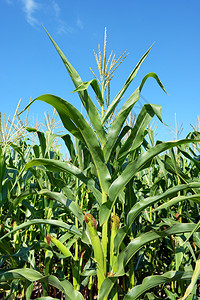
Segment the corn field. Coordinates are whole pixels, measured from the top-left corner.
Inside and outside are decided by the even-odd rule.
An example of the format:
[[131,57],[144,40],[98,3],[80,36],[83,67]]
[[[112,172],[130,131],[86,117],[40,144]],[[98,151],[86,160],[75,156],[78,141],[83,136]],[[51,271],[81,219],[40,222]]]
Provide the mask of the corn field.
[[[55,109],[52,120],[46,115],[46,132],[42,131],[37,122],[31,127],[21,121],[18,107],[12,121],[1,118],[0,131],[0,299],[44,299],[92,300],[143,299],[147,300],[160,299],[200,299],[200,221],[199,214],[200,192],[200,133],[195,129],[187,135],[185,139],[165,141],[156,141],[154,132],[150,126],[153,116],[162,122],[161,106],[153,104],[144,104],[136,118],[131,117],[132,110],[140,98],[143,87],[148,78],[153,78],[161,89],[166,92],[158,76],[154,73],[149,73],[142,79],[140,84],[127,99],[125,92],[130,86],[151,48],[141,58],[113,100],[110,95],[110,83],[116,70],[126,57],[126,52],[117,59],[111,54],[106,60],[106,30],[103,55],[99,47],[95,56],[100,78],[91,70],[94,76],[93,80],[84,82],[47,31],[47,33],[62,61],[75,87],[74,91],[80,99],[85,112],[85,116],[71,104],[58,96],[48,94],[42,95],[31,101],[21,113],[28,112],[35,101],[44,101]],[[62,134],[55,133],[55,113],[57,113],[65,130]],[[56,139],[62,139],[70,158],[65,159]]]

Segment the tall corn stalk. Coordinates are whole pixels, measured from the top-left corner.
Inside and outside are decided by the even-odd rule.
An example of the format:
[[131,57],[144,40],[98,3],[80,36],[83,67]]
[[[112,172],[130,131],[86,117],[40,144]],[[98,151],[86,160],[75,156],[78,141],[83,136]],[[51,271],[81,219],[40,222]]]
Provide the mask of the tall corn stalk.
[[[34,192],[58,201],[74,216],[74,224],[71,219],[69,224],[60,220],[50,219],[37,219],[28,221],[7,233],[0,240],[15,232],[28,226],[44,224],[63,228],[73,235],[73,245],[75,245],[75,256],[61,240],[57,241],[51,234],[50,239],[66,257],[70,257],[73,265],[77,261],[78,253],[77,240],[86,245],[95,264],[95,269],[84,271],[89,276],[97,276],[98,299],[118,299],[120,287],[119,280],[123,279],[122,285],[128,287],[129,291],[123,294],[125,300],[138,298],[149,289],[164,283],[182,280],[192,279],[192,272],[183,271],[179,273],[175,271],[168,271],[161,275],[153,275],[149,278],[145,278],[142,284],[137,284],[134,268],[138,251],[146,247],[154,241],[159,241],[172,235],[190,233],[196,228],[195,223],[168,225],[163,229],[162,221],[152,230],[148,226],[143,232],[138,218],[145,213],[147,208],[157,206],[151,214],[183,201],[196,201],[200,196],[200,184],[199,180],[194,181],[186,180],[174,186],[170,186],[164,191],[159,187],[159,193],[146,195],[144,191],[137,193],[137,176],[149,168],[154,168],[153,163],[156,159],[164,171],[160,176],[165,177],[165,171],[163,166],[168,164],[157,156],[161,153],[178,146],[196,142],[195,138],[175,141],[153,143],[149,145],[145,138],[149,123],[155,115],[162,122],[161,107],[153,104],[144,104],[134,124],[126,125],[126,121],[132,109],[139,99],[143,86],[148,78],[154,78],[160,87],[165,90],[156,73],[148,73],[142,80],[138,87],[124,103],[112,121],[111,118],[142,64],[150,52],[151,48],[146,52],[131,73],[121,89],[111,102],[109,96],[109,89],[106,97],[105,91],[108,87],[114,71],[125,55],[117,61],[113,61],[112,68],[108,68],[108,61],[112,61],[110,56],[106,64],[106,33],[104,47],[104,57],[102,62],[100,48],[99,54],[95,56],[98,64],[100,75],[100,85],[96,78],[88,82],[83,82],[77,72],[48,33],[47,33],[61,58],[74,84],[75,88],[86,111],[90,124],[73,105],[57,96],[48,94],[40,96],[32,101],[25,109],[37,100],[43,101],[53,106],[58,113],[64,126],[71,135],[62,136],[71,155],[71,162],[59,161],[51,158],[45,149],[44,137],[39,133],[44,148],[42,154],[27,163],[26,168],[34,171],[34,167],[45,169],[49,179],[61,188],[62,192],[56,192],[46,189],[42,189]],[[52,276],[43,277],[40,273],[29,270],[14,270],[2,275],[8,278],[23,278],[48,282],[61,290],[71,299],[83,299],[80,290],[80,282],[73,287],[67,279],[60,282]],[[89,212],[78,201],[68,190],[64,192],[63,183],[55,178],[59,172],[71,174],[84,184],[92,197],[94,202]],[[91,99],[87,91],[90,84],[100,105],[100,111]],[[78,163],[70,136],[73,135],[76,139]],[[83,168],[86,156],[90,159],[89,163]],[[124,283],[126,274],[129,274],[128,284]],[[124,142],[124,137],[129,130],[129,135]],[[178,194],[182,191],[186,192],[184,196]],[[175,165],[170,164],[173,173]],[[147,183],[151,186],[151,177]],[[79,273],[75,279],[82,277]],[[164,201],[164,208],[160,203]],[[180,176],[182,171],[178,170]]]

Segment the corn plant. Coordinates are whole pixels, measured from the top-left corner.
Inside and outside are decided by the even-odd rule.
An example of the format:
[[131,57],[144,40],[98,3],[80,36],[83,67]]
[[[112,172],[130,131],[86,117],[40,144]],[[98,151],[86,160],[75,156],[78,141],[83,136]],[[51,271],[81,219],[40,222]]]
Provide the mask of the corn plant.
[[[64,259],[72,275],[72,279],[61,278],[29,268],[10,270],[0,273],[0,282],[6,282],[13,279],[25,280],[28,285],[26,293],[26,299],[30,299],[31,282],[36,280],[41,282],[45,288],[48,283],[63,292],[67,299],[83,299],[83,288],[87,285],[91,291],[97,278],[97,287],[98,299],[137,299],[146,292],[147,298],[152,288],[171,282],[181,282],[178,290],[173,286],[180,295],[186,297],[192,291],[197,290],[196,282],[199,276],[198,267],[199,262],[193,250],[193,270],[179,269],[183,260],[176,255],[177,261],[176,268],[172,264],[169,269],[163,265],[164,274],[156,274],[152,271],[151,277],[144,270],[141,277],[141,262],[145,263],[146,249],[151,253],[150,261],[157,265],[157,260],[153,250],[160,245],[168,242],[169,248],[167,253],[173,261],[173,252],[169,243],[171,237],[179,240],[178,247],[183,251],[182,244],[190,246],[186,242],[188,235],[197,234],[199,229],[196,225],[196,220],[191,220],[187,223],[168,220],[161,213],[179,202],[188,201],[198,204],[200,195],[199,172],[195,178],[184,173],[177,164],[173,148],[177,147],[182,154],[188,158],[184,146],[197,142],[195,138],[187,138],[182,140],[154,143],[152,133],[148,126],[155,115],[162,123],[161,106],[152,104],[145,104],[142,108],[134,123],[127,125],[126,120],[134,106],[139,100],[144,84],[148,78],[154,78],[163,91],[166,92],[158,76],[154,73],[148,73],[137,88],[118,110],[114,118],[114,113],[151,49],[144,54],[129,76],[121,89],[111,102],[105,95],[105,83],[103,79],[101,88],[96,78],[84,83],[77,72],[48,33],[47,33],[61,58],[68,72],[87,114],[87,119],[70,103],[57,96],[48,94],[39,96],[30,103],[25,110],[37,100],[46,102],[55,108],[69,134],[62,136],[71,156],[70,162],[58,160],[50,156],[46,146],[47,140],[38,130],[41,153],[35,148],[35,158],[26,164],[26,170],[30,169],[37,178],[38,171],[44,175],[47,183],[40,186],[30,193],[46,197],[47,201],[55,201],[63,206],[66,212],[62,219],[52,211],[48,218],[39,218],[28,220],[2,236],[1,240],[18,231],[28,227],[46,225],[46,253],[52,257],[58,249],[62,254],[59,258]],[[98,101],[92,101],[88,93],[88,86],[91,86]],[[70,189],[63,174],[70,174],[70,179],[73,184]],[[176,177],[171,184],[169,173]],[[187,282],[192,279],[191,284],[186,291]],[[145,138],[149,134],[151,145]],[[158,155],[169,150],[164,157]],[[22,201],[23,197],[17,199],[17,205]],[[72,142],[71,136],[75,137],[75,146]],[[173,299],[172,295],[166,290],[167,295]],[[49,133],[49,138],[53,140],[54,136]],[[58,231],[55,235],[55,227]]]

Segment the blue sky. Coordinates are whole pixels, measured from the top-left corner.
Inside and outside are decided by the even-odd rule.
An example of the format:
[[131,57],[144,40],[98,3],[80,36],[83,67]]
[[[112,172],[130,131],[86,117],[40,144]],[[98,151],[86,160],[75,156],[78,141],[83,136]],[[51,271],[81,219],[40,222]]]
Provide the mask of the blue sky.
[[[119,90],[138,61],[150,46],[155,43],[148,57],[142,66],[135,80],[130,87],[124,100],[135,90],[144,76],[151,71],[157,73],[169,94],[168,96],[161,90],[153,79],[148,80],[142,92],[143,97],[133,113],[138,113],[140,107],[146,102],[162,105],[163,121],[170,126],[166,127],[156,120],[157,128],[157,139],[170,140],[171,136],[170,129],[174,130],[175,124],[174,120],[176,115],[178,129],[183,122],[183,131],[180,137],[184,138],[191,129],[191,124],[197,126],[197,117],[200,113],[199,95],[200,75],[200,36],[199,32],[200,28],[200,0],[170,0],[166,1],[156,0],[93,1],[43,0],[0,0],[0,24],[1,36],[0,59],[0,111],[7,116],[14,113],[17,103],[21,99],[21,111],[28,103],[30,98],[34,99],[40,95],[48,93],[57,95],[72,103],[80,109],[79,97],[71,93],[74,88],[60,59],[42,27],[43,24],[77,70],[84,81],[92,80],[93,76],[88,67],[97,71],[93,51],[98,49],[98,44],[103,45],[104,28],[107,28],[108,42],[108,54],[112,49],[118,58],[126,49],[129,55],[117,71],[111,83],[112,94],[113,98]],[[31,107],[30,114],[38,114],[42,120],[45,110],[52,111],[49,105],[38,102]]]

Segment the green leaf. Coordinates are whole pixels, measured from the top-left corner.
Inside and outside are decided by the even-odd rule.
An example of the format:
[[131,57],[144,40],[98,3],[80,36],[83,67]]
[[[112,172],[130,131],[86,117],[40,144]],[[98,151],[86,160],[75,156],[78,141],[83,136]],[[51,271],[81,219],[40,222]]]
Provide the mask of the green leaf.
[[67,135],[62,136],[63,141],[64,139],[65,144],[67,147],[70,154],[71,159],[74,165],[76,157],[74,146],[73,143],[69,134],[65,134]]
[[176,293],[170,291],[166,288],[164,288],[165,292],[167,296],[170,300],[176,300],[178,296]]
[[113,206],[114,205],[117,198],[122,191],[126,185],[133,177],[136,173],[147,167],[147,163],[148,165],[154,157],[155,158],[158,154],[171,148],[182,144],[188,144],[192,142],[197,142],[197,140],[192,140],[185,139],[177,141],[162,142],[150,148],[149,150],[142,154],[135,160],[129,163],[128,165],[122,173],[111,185],[109,189],[109,200],[101,206],[100,211],[100,224],[102,224],[106,221],[107,221],[111,213]]
[[179,146],[178,148],[181,153],[187,158],[191,161],[192,161],[199,171],[200,171],[200,165],[199,161],[195,160],[190,154],[185,151]]
[[168,229],[161,231],[152,231],[142,234],[131,241],[125,249],[119,254],[118,259],[118,270],[116,274],[114,275],[119,276],[123,276],[125,272],[124,269],[131,259],[137,252],[140,249],[145,245],[150,242],[157,239],[163,238],[167,236],[177,234],[190,232],[194,229],[195,225],[196,224],[191,224],[181,223],[168,228]]
[[0,147],[0,192],[2,191],[3,181],[5,176],[6,170],[7,169],[6,166],[6,160],[5,155],[3,151],[3,147]]
[[119,134],[129,113],[133,107],[135,103],[139,100],[140,95],[139,93],[139,89],[136,89],[136,90],[125,103],[120,111],[117,115],[112,124],[109,130],[107,137],[107,141],[103,149],[105,160],[108,161],[111,153],[115,145]]
[[81,224],[83,223],[84,217],[83,213],[79,205],[73,200],[69,199],[64,195],[60,193],[56,192],[52,192],[46,189],[44,189],[40,191],[36,194],[48,196],[49,198],[54,199],[61,203],[69,211],[78,219]]
[[31,297],[33,290],[34,285],[33,282],[28,282],[26,290],[26,300],[31,300]]
[[193,273],[190,285],[188,286],[182,299],[180,300],[185,300],[192,292],[196,283],[200,276],[200,260],[197,260],[196,263],[194,273]]
[[175,262],[176,270],[178,271],[182,263],[183,263],[183,259],[185,251],[185,247],[183,247],[182,242],[182,238],[180,236],[176,236],[174,237],[175,245]]
[[90,269],[85,269],[81,272],[81,276],[87,276],[85,277],[89,276],[93,276],[97,275],[97,270],[94,268],[88,268]]
[[8,280],[21,279],[26,279],[33,282],[34,281],[38,281],[47,283],[50,285],[55,287],[61,291],[64,292],[66,297],[69,297],[70,300],[78,299],[79,300],[85,300],[80,292],[74,290],[72,284],[67,280],[60,281],[58,278],[52,275],[47,276],[43,276],[42,274],[37,271],[31,269],[25,268],[24,269],[20,269],[10,270],[5,272],[0,273],[0,282],[3,282]]
[[163,209],[167,209],[167,208],[172,206],[179,202],[186,201],[184,200],[189,200],[193,201],[198,204],[200,204],[200,194],[194,194],[194,195],[178,196],[163,204],[154,209],[153,211],[157,211]]
[[42,152],[42,156],[45,157],[46,151],[47,142],[45,136],[44,132],[42,132],[40,131],[35,128],[26,127],[26,130],[29,132],[37,132],[38,138],[39,139]]
[[107,299],[114,285],[117,280],[117,278],[115,277],[106,277],[101,286],[98,294],[98,298],[96,299],[100,300]]
[[[101,142],[102,145],[106,142],[106,138],[104,129],[101,123],[100,117],[96,107],[90,98],[86,90],[79,90],[78,93],[83,105],[85,108],[87,112],[91,122],[96,131],[97,134]],[[49,34],[45,28],[46,32],[55,47],[63,62],[74,84],[76,88],[80,87],[83,83],[79,75],[72,65],[69,62],[64,54]]]
[[0,241],[11,234],[21,229],[23,229],[32,225],[46,224],[63,228],[73,233],[74,234],[78,235],[80,238],[82,235],[80,231],[79,231],[75,225],[69,225],[62,221],[54,220],[36,219],[34,219],[23,223],[1,237],[0,236]]
[[191,182],[193,183],[184,184],[173,187],[169,189],[160,195],[144,198],[135,204],[130,210],[126,218],[126,225],[120,228],[119,229],[114,242],[115,246],[115,251],[119,251],[118,250],[123,240],[129,231],[132,225],[135,220],[144,209],[150,206],[151,206],[157,202],[172,197],[178,193],[179,192],[190,189],[195,188],[200,188],[200,182]]
[[54,298],[47,296],[48,297],[42,297],[36,299],[38,300],[60,300],[58,298]]
[[0,241],[0,253],[3,254],[8,255],[12,255],[13,253],[13,247],[10,240],[9,242],[7,241]]
[[190,179],[190,178],[186,173],[182,171],[180,166],[177,165],[176,159],[171,153],[171,157],[169,157],[166,153],[165,157],[165,161],[164,159],[163,161],[165,165],[165,169],[169,172],[175,175],[176,176],[177,176],[183,181],[181,182],[185,182],[185,183],[189,181]]
[[96,79],[92,79],[92,80],[82,83],[79,87],[74,90],[73,92],[77,92],[87,90],[90,84],[93,89],[97,97],[101,107],[104,106],[104,101],[102,97],[101,91],[99,87],[98,83]]
[[151,276],[145,278],[140,285],[136,286],[129,291],[124,298],[124,300],[135,300],[144,293],[154,287],[159,285],[174,281],[187,280],[191,278],[192,274],[191,272],[171,271],[170,271],[161,275],[157,275]]
[[189,235],[184,243],[186,243],[195,232],[198,231],[199,227],[200,228],[200,219],[192,231]]
[[83,295],[79,292],[75,290],[74,289],[72,284],[67,280],[59,281],[57,277],[51,275],[46,277],[45,277],[41,280],[40,281],[46,282],[50,285],[54,286],[65,293],[66,298],[72,300],[76,299],[79,300],[84,300],[84,299]]
[[144,136],[144,132],[147,126],[154,116],[155,114],[159,118],[162,123],[162,121],[161,106],[157,105],[149,104],[145,104],[142,108],[140,112],[133,128],[130,135],[120,150],[119,155],[119,159],[127,155],[132,151],[134,150],[142,144]]
[[[22,113],[32,105],[36,100],[40,100],[45,102],[53,106],[57,111],[60,117],[65,128],[72,134],[79,139],[83,141],[84,141],[83,137],[79,129],[75,124],[72,119],[72,117],[69,110],[68,109],[67,105],[67,101],[55,96],[46,94],[47,95],[43,95],[33,100],[21,111],[19,115]],[[71,104],[70,105],[73,107]]]
[[0,273],[0,282],[3,282],[8,280],[21,279],[25,278],[26,279],[30,281],[35,281],[39,280],[44,277],[43,276],[40,272],[30,269],[26,268],[22,269],[18,269],[5,271]]
[[109,117],[114,111],[119,102],[122,98],[123,95],[135,77],[139,69],[143,62],[146,58],[150,51],[152,47],[152,45],[148,50],[142,57],[134,69],[129,76],[121,90],[118,93],[112,102],[107,109],[102,119],[102,124],[103,124],[107,121]]
[[[68,102],[56,96],[52,95],[42,95],[32,101],[29,105],[35,101],[40,100],[52,105],[57,111],[62,121],[64,126],[74,135],[78,138],[77,131],[81,136],[81,140],[86,143],[91,155],[97,170],[98,176],[100,183],[102,189],[107,193],[110,185],[110,174],[104,162],[104,157],[97,138],[95,133],[79,111],[72,105]],[[69,119],[73,121],[70,121],[77,130],[74,129],[70,131],[66,123]]]
[[95,186],[96,183],[95,182],[93,179],[86,177],[80,169],[69,163],[51,159],[44,159],[40,158],[38,159],[34,159],[28,163],[27,163],[26,167],[27,169],[31,167],[36,166],[45,165],[49,171],[64,172],[66,172],[72,174],[78,178],[88,186],[88,187],[93,193],[98,203],[101,204],[101,193]]
[[143,79],[140,86],[140,90],[142,90],[143,87],[145,82],[146,82],[147,79],[151,77],[155,79],[160,87],[161,87],[164,92],[167,93],[162,83],[157,75],[158,74],[156,74],[152,72],[151,72],[147,74]]
[[11,213],[12,214],[13,211],[22,200],[28,197],[36,194],[37,193],[36,190],[32,189],[28,189],[30,190],[25,190],[27,191],[23,192],[11,202],[11,205],[8,212],[8,217]]
[[[161,284],[162,284],[174,281],[189,280],[192,276],[192,272],[188,271],[187,272],[175,271],[170,271],[160,275],[156,275],[147,277],[143,280],[142,284],[138,285],[133,288],[125,295],[124,300],[135,300],[144,293],[148,291],[152,288]],[[113,276],[114,277],[108,277],[106,278],[101,286],[98,296],[97,300],[107,299],[114,285],[117,281],[117,277]]]

